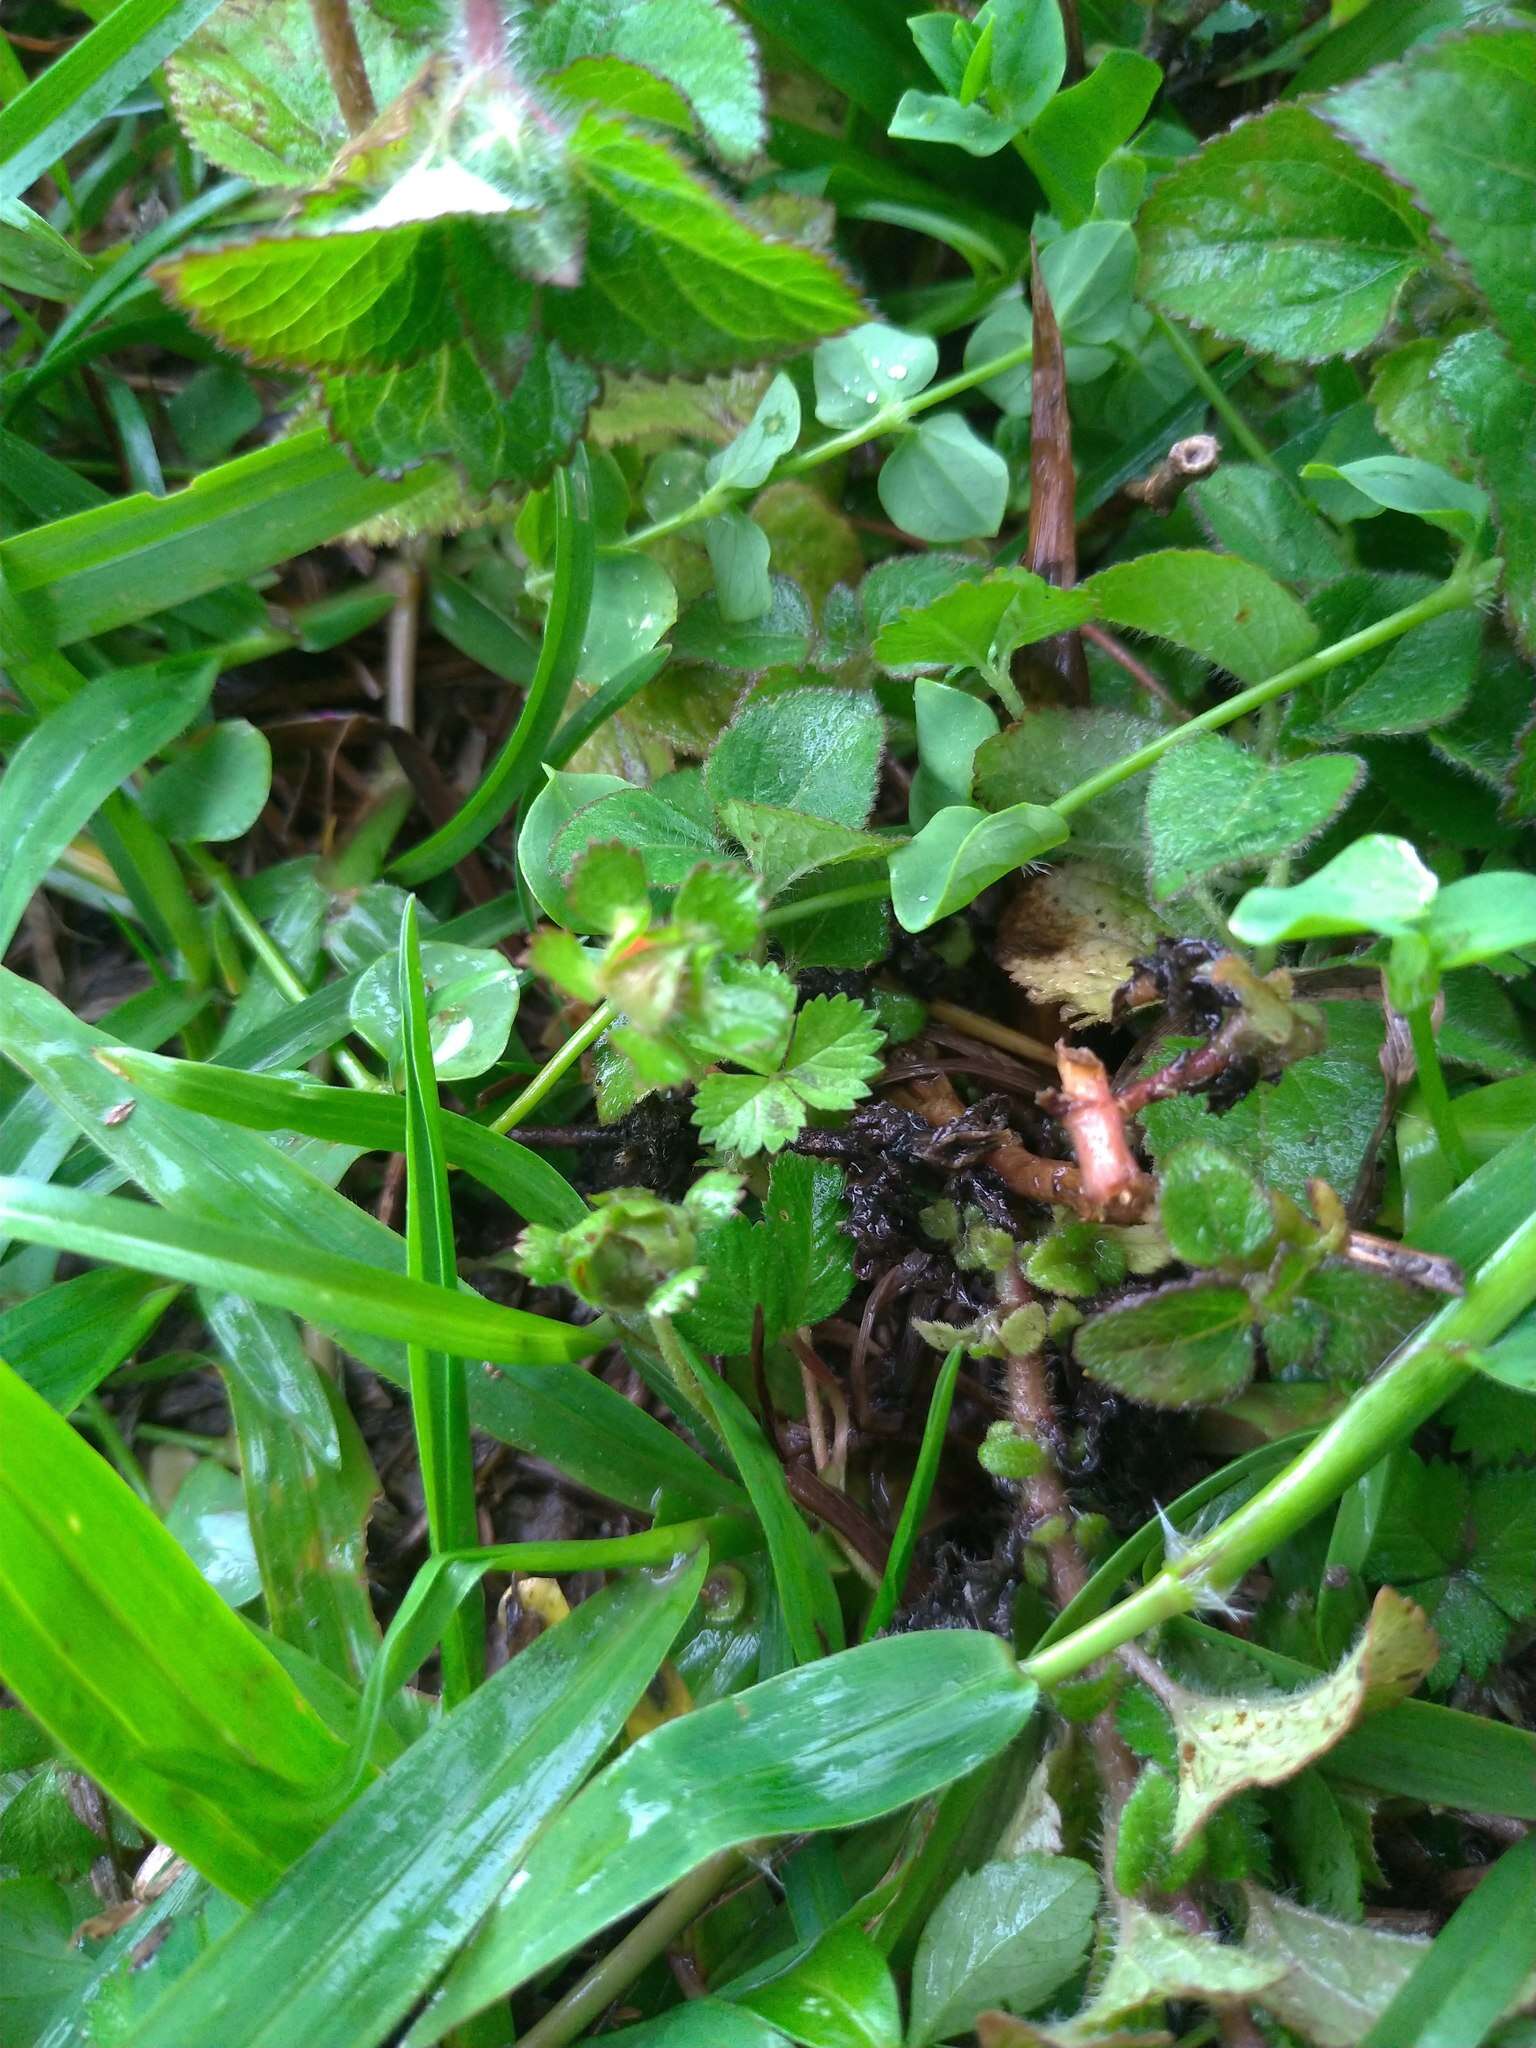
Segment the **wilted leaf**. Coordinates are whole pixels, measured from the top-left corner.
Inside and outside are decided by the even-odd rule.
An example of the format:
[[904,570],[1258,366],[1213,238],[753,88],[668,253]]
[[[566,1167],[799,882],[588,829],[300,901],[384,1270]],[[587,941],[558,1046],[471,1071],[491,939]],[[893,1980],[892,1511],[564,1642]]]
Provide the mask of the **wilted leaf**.
[[1134,960],[1153,946],[1160,926],[1141,898],[1087,862],[1075,861],[1023,879],[998,928],[998,962],[1038,1005],[1059,1005],[1067,1021],[1107,1022],[1115,990],[1130,977]]

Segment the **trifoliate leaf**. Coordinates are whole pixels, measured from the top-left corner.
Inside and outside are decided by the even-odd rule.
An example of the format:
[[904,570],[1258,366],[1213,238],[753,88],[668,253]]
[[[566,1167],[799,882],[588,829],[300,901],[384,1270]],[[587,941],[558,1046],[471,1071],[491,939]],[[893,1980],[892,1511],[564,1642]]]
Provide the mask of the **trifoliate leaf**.
[[681,1328],[692,1342],[710,1352],[744,1354],[751,1346],[755,1308],[763,1309],[765,1341],[771,1344],[793,1330],[839,1312],[852,1286],[852,1240],[848,1234],[842,1170],[833,1164],[788,1153],[774,1160],[761,1220],[753,1224],[739,1214],[700,1235],[696,1253],[706,1272]]
[[1364,763],[1352,755],[1319,755],[1284,763],[1268,762],[1221,735],[1209,734],[1173,749],[1157,763],[1148,788],[1146,818],[1154,893],[1160,898],[1176,896],[1211,875],[1231,868],[1254,865],[1298,848],[1317,835],[1340,812],[1365,774]]
[[1393,1454],[1386,1491],[1363,1570],[1368,1579],[1388,1582],[1423,1607],[1439,1638],[1442,1652],[1431,1682],[1443,1686],[1463,1672],[1479,1680],[1504,1653],[1512,1627],[1536,1613],[1536,1585],[1529,1566],[1536,1543],[1536,1478],[1526,1470],[1488,1471],[1469,1478],[1459,1467],[1401,1450]]
[[706,1142],[748,1156],[761,1150],[778,1151],[804,1128],[809,1110],[850,1109],[868,1093],[868,1079],[879,1071],[881,1032],[865,1008],[849,996],[816,996],[800,1010],[781,1070],[765,1074],[712,1075],[699,1084],[693,1118]]

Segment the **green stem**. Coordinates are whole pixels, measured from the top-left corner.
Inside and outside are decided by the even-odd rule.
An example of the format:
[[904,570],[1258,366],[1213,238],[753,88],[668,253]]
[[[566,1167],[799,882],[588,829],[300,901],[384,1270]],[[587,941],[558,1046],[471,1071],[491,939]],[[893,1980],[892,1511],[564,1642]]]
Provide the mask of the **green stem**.
[[548,1095],[563,1076],[615,1021],[616,1013],[609,1003],[603,1002],[545,1064],[524,1089],[489,1127],[499,1134],[505,1134],[524,1121]]
[[[291,965],[250,910],[228,872],[201,848],[188,848],[188,857],[211,887],[225,911],[281,995],[294,1005],[307,999],[310,993]],[[337,1067],[353,1087],[377,1092],[381,1085],[348,1049],[340,1047],[334,1055]]]
[[727,1850],[707,1860],[671,1889],[532,2029],[520,2036],[519,2048],[564,2048],[619,1997],[652,1961],[662,1955],[745,1863],[745,1851]]
[[1158,326],[1207,402],[1249,457],[1281,478],[1291,492],[1296,495],[1296,486],[1280,467],[1271,452],[1183,332],[1164,315],[1156,316]]
[[1163,734],[1058,797],[1052,808],[1067,817],[1158,761],[1167,751],[1199,734],[1228,726],[1274,700],[1446,613],[1476,605],[1490,590],[1497,572],[1495,564],[1460,569],[1422,599],[1300,661]]
[[1249,1502],[1169,1564],[1145,1587],[1023,1664],[1025,1673],[1045,1686],[1058,1684],[1157,1624],[1198,1607],[1204,1593],[1228,1590],[1272,1550],[1323,1511],[1396,1444],[1413,1434],[1475,1370],[1466,1354],[1495,1339],[1536,1300],[1536,1215],[1529,1216],[1479,1269],[1463,1298],[1450,1302],[1401,1348],[1393,1362],[1355,1395],[1345,1410]]
[[[887,433],[899,430],[918,414],[958,396],[1031,360],[1032,344],[1023,344],[987,361],[968,368],[909,398],[878,409],[868,419],[777,464],[767,481],[777,482],[805,475]],[[611,544],[607,552],[633,551],[711,516],[761,486],[714,485],[689,506]]]
[[81,1414],[111,1463],[141,1500],[159,1514],[159,1509],[144,1471],[133,1451],[99,1396],[92,1393],[81,1402]]
[[858,903],[884,898],[889,895],[889,879],[883,872],[877,877],[772,908],[765,913],[763,920],[764,929],[775,929],[792,922]]
[[1424,1102],[1447,1165],[1458,1184],[1470,1174],[1473,1164],[1459,1129],[1438,1052],[1434,1028],[1432,1003],[1426,1002],[1407,1013],[1419,1084]]

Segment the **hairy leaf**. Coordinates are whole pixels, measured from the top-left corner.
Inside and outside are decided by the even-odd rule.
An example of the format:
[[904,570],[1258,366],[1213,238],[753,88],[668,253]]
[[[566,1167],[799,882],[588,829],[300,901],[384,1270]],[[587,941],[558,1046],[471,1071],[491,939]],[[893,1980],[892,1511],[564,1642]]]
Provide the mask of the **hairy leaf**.
[[1146,817],[1154,892],[1160,899],[1178,895],[1209,876],[1234,867],[1251,866],[1299,848],[1322,831],[1343,807],[1364,776],[1364,764],[1355,755],[1316,755],[1282,764],[1269,763],[1220,735],[1208,734],[1170,751],[1156,765],[1148,787]]

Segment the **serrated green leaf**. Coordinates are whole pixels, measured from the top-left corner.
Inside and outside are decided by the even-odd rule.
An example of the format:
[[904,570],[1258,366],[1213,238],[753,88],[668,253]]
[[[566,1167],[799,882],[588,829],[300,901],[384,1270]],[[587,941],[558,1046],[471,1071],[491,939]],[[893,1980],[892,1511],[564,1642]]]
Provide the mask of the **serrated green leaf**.
[[699,1235],[696,1252],[706,1271],[691,1306],[678,1317],[679,1327],[691,1342],[708,1352],[744,1354],[750,1349],[756,1308],[763,1308],[765,1342],[774,1343],[790,1331],[838,1313],[853,1286],[852,1243],[847,1231],[842,1171],[834,1164],[785,1153],[773,1161],[761,1220],[753,1224],[740,1214]]
[[606,55],[622,58],[676,87],[685,96],[719,155],[728,163],[744,162],[761,152],[765,139],[763,97],[756,54],[747,30],[716,0],[633,0],[618,9],[599,0],[558,0],[535,18],[530,39],[532,55],[542,70],[555,71]]
[[1486,331],[1458,337],[1435,362],[1431,381],[1470,436],[1485,483],[1493,499],[1505,565],[1504,591],[1515,629],[1528,653],[1536,641],[1536,428],[1536,389],[1517,370],[1493,335]]
[[1171,898],[1224,869],[1253,865],[1304,846],[1338,814],[1365,775],[1364,763],[1353,755],[1318,755],[1285,763],[1270,763],[1220,735],[1208,734],[1169,751],[1156,765],[1147,790],[1146,813],[1153,889],[1157,898]]
[[1317,642],[1317,630],[1300,603],[1260,569],[1236,558],[1197,550],[1171,549],[1145,555],[1098,572],[1079,586],[1098,618],[1169,640],[1247,682],[1258,682],[1304,657]]
[[779,1150],[804,1128],[808,1110],[850,1109],[869,1092],[868,1081],[881,1067],[878,1049],[883,1035],[867,1010],[850,996],[815,996],[800,1009],[781,1070],[767,1074],[711,1075],[698,1085],[693,1118],[705,1141],[742,1154]]
[[1005,459],[978,436],[961,413],[939,413],[925,416],[916,429],[901,438],[882,466],[876,483],[881,503],[891,520],[918,539],[940,543],[996,535],[1007,507],[1009,476]]
[[1436,896],[1439,882],[1406,839],[1370,833],[1352,843],[1304,881],[1285,887],[1262,887],[1248,891],[1232,914],[1232,930],[1248,944],[1272,944],[1294,939],[1371,931],[1395,936],[1418,924]]
[[1189,1097],[1149,1105],[1143,1120],[1155,1159],[1162,1160],[1174,1146],[1197,1134],[1208,1136],[1237,1154],[1266,1186],[1304,1202],[1310,1177],[1321,1177],[1336,1187],[1352,1187],[1367,1142],[1379,1114],[1384,1086],[1379,1061],[1384,1025],[1377,1005],[1335,1000],[1320,1004],[1328,1034],[1325,1050],[1291,1064],[1277,1083],[1257,1088],[1218,1120],[1201,1098]]
[[1253,1262],[1272,1241],[1275,1227],[1272,1206],[1262,1187],[1234,1156],[1210,1140],[1194,1139],[1174,1150],[1160,1165],[1159,1218],[1174,1255],[1189,1265],[1204,1266]]
[[1479,1680],[1504,1653],[1512,1628],[1536,1611],[1536,1594],[1527,1565],[1532,1544],[1536,1542],[1536,1486],[1523,1468],[1484,1472],[1470,1479],[1459,1466],[1423,1459],[1403,1448],[1392,1454],[1385,1494],[1362,1570],[1374,1582],[1386,1581],[1423,1607],[1439,1638],[1442,1655],[1431,1676],[1432,1684],[1447,1684],[1463,1671]]
[[[332,86],[313,13],[305,0],[231,0],[185,44],[167,68],[172,107],[187,139],[211,162],[262,185],[303,187],[321,184],[350,137]],[[370,6],[358,9],[353,29],[377,106],[386,107],[406,89],[431,52],[430,40]]]
[[843,827],[862,828],[873,805],[884,741],[884,725],[871,695],[829,688],[790,691],[749,702],[712,748],[705,770],[705,787],[717,807],[732,799],[805,813]]
[[1259,1995],[1259,2002],[1285,2024],[1322,2048],[1356,2048],[1404,1982],[1409,1979],[1426,1950],[1422,1940],[1378,1928],[1343,1924],[1307,1910],[1280,1896],[1250,1886],[1245,1889],[1249,1917],[1243,1948],[1276,1972]]
[[1342,545],[1324,521],[1299,498],[1282,477],[1256,463],[1223,463],[1214,474],[1194,484],[1188,498],[1216,545],[1258,566],[1280,581],[1304,587],[1334,580],[1346,566]]
[[1094,616],[1092,601],[1078,591],[1062,591],[1027,569],[1007,568],[992,571],[979,581],[960,583],[924,605],[903,611],[881,627],[875,642],[875,656],[883,665],[907,673],[915,669],[965,666],[986,674],[1004,669],[1016,647],[1072,629]]
[[[1033,1712],[1035,1693],[1005,1646],[981,1633],[939,1631],[882,1640],[785,1674],[659,1728],[631,1748],[552,1823],[524,1864],[513,1891],[454,1965],[437,2002],[408,2035],[406,2048],[426,2048],[458,2020],[532,1976],[720,1849],[761,1836],[849,1826],[892,1810],[973,1770],[1015,1736]],[[637,1838],[632,1817],[643,1805],[651,1824]]]
[[986,888],[1067,839],[1072,828],[1056,811],[1024,802],[1001,811],[987,812],[967,806],[951,806],[937,812],[914,838],[891,854],[892,907],[904,931],[921,931],[972,902]]
[[864,323],[844,336],[821,343],[813,354],[816,418],[824,425],[838,430],[862,425],[887,406],[905,403],[930,384],[938,368],[938,346],[929,335],[907,333],[878,323]]
[[956,1881],[944,1895],[923,1930],[913,1967],[912,2012],[908,2038],[913,2048],[963,2035],[983,2010],[1000,2006],[1028,2012],[1037,2009],[1077,1970],[1088,1947],[1099,1903],[1099,1884],[1090,1866],[1071,1858],[1028,1852],[1006,1861],[992,1862]]
[[[767,239],[735,214],[662,145],[602,116],[587,114],[569,140],[571,169],[588,197],[583,281],[575,290],[557,295],[546,308],[550,331],[573,353],[622,367],[658,372],[721,369],[814,342],[858,321],[864,309],[833,260],[809,249]],[[635,235],[644,236],[648,260],[634,262]]]
[[1252,1377],[1254,1309],[1242,1287],[1194,1283],[1169,1286],[1119,1302],[1079,1327],[1073,1339],[1074,1357],[1091,1376],[1135,1401],[1158,1407],[1178,1408],[1221,1402],[1239,1393]]
[[1405,283],[1425,266],[1430,254],[1423,228],[1409,202],[1381,172],[1341,142],[1311,109],[1283,104],[1233,128],[1158,182],[1138,217],[1143,292],[1166,312],[1284,358],[1310,361],[1362,351],[1381,332]]
[[1459,268],[1472,279],[1521,363],[1536,369],[1536,320],[1529,294],[1529,247],[1536,225],[1531,137],[1536,131],[1536,36],[1525,26],[1488,29],[1481,34],[1429,43],[1409,52],[1400,65],[1340,87],[1319,104],[1320,116],[1410,191],[1434,222]]
[[543,484],[556,465],[568,459],[600,386],[590,365],[572,361],[557,344],[536,338],[509,395],[503,391],[475,348],[462,341],[445,342],[420,362],[368,372],[355,370],[321,379],[321,403],[334,435],[367,470],[398,477],[433,457],[453,462],[469,489],[484,496],[499,484]]
[[728,798],[719,807],[720,824],[744,849],[770,900],[802,878],[831,866],[885,859],[894,841],[817,817],[810,813]]

